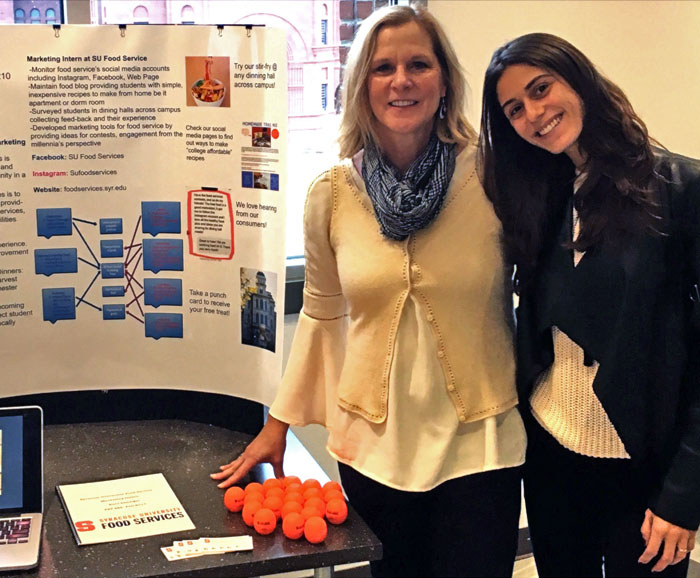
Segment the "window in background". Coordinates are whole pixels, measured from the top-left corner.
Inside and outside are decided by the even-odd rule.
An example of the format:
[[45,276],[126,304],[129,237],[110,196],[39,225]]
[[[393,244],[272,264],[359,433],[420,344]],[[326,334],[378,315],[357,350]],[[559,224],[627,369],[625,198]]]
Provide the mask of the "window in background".
[[181,14],[181,24],[195,24],[195,18],[194,11],[193,7],[189,5],[185,5],[182,9]]
[[139,5],[134,9],[133,14],[133,24],[149,24],[149,12],[147,8],[143,5]]
[[0,24],[59,24],[64,22],[64,4],[63,0],[0,0]]

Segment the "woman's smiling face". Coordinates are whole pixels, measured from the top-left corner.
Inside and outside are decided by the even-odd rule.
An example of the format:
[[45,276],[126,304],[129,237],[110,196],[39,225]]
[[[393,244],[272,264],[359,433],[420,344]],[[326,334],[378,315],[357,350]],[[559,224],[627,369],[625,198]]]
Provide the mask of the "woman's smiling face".
[[560,77],[544,69],[524,64],[514,64],[505,69],[497,84],[497,93],[499,104],[516,133],[527,142],[555,154],[566,153],[578,168],[585,160],[578,146],[578,142],[583,126],[584,111],[582,102],[578,94]]
[[376,120],[375,125],[377,135],[383,147],[400,140],[410,139],[414,142],[427,142],[433,128],[435,116],[440,100],[446,90],[438,60],[433,50],[431,39],[427,32],[415,21],[400,26],[386,27],[379,31],[367,81],[370,106]]

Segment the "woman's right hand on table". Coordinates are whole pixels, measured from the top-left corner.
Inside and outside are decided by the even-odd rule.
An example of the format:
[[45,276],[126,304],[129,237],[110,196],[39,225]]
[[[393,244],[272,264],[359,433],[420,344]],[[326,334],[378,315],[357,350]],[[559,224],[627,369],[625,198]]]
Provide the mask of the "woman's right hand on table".
[[240,456],[231,462],[220,466],[220,472],[211,474],[211,478],[220,482],[218,488],[227,488],[235,484],[247,474],[251,468],[260,463],[268,463],[272,465],[275,477],[280,478],[284,477],[283,466],[283,459],[286,446],[286,436],[289,425],[268,415],[268,420],[260,432],[246,448]]

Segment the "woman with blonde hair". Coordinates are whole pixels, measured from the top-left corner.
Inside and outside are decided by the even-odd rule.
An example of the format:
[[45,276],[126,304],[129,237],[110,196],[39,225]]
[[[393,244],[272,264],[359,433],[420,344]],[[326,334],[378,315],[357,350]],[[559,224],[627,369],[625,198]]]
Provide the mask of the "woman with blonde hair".
[[349,54],[343,89],[343,114],[339,137],[341,162],[318,177],[310,187],[304,212],[306,273],[303,308],[285,374],[265,427],[242,455],[211,476],[224,488],[240,480],[256,462],[272,462],[276,475],[281,477],[287,425],[323,424],[329,431],[327,450],[338,460],[341,478],[351,503],[383,542],[384,559],[371,565],[373,576],[510,576],[516,551],[520,502],[520,471],[525,449],[524,428],[516,406],[512,334],[512,315],[500,247],[501,226],[476,176],[476,134],[464,116],[465,81],[453,50],[436,20],[424,9],[402,6],[379,10],[363,22]]

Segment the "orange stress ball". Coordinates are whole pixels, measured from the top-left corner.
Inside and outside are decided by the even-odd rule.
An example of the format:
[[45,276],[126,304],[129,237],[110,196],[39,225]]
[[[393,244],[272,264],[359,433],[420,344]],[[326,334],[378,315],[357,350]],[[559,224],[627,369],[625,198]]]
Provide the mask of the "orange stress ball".
[[302,509],[303,509],[301,504],[295,501],[288,501],[284,503],[284,504],[281,510],[281,517],[282,519],[286,518],[288,514],[293,513],[291,512],[301,513]]
[[282,498],[275,496],[271,497],[267,497],[263,503],[264,508],[272,510],[278,519],[281,517],[281,511],[283,504]]
[[267,494],[268,490],[274,487],[277,487],[284,488],[284,486],[282,480],[275,478],[271,478],[266,480],[265,480],[262,485]]
[[304,503],[304,499],[303,495],[299,492],[295,491],[291,491],[287,493],[286,493],[284,497],[284,502],[291,501],[295,501],[303,505]]
[[265,495],[266,498],[274,497],[278,497],[283,498],[285,492],[284,491],[281,487],[272,487],[267,490],[267,491]]
[[283,532],[286,537],[295,540],[300,538],[304,534],[305,520],[301,514],[294,512],[292,512],[284,518],[282,525]]
[[304,499],[307,500],[313,497],[322,497],[323,495],[320,489],[315,487],[308,487],[310,488],[306,488],[303,492]]
[[246,494],[248,494],[256,491],[263,494],[264,495],[263,485],[257,482],[251,482],[245,486],[245,490]]
[[312,487],[318,488],[320,491],[321,487],[321,484],[315,479],[307,479],[307,480],[303,482],[302,487],[304,491]]
[[262,503],[265,499],[264,494],[255,492],[250,494],[246,494],[243,502],[244,506],[251,502],[259,502],[262,506]]
[[255,490],[251,492],[246,492],[244,500],[244,505],[250,501],[259,501],[261,504],[265,499],[265,495],[262,490],[258,491],[259,490]]
[[329,481],[323,485],[322,490],[324,494],[331,489],[339,491],[342,493],[342,488],[340,484],[338,482],[334,481]]
[[245,505],[242,511],[242,516],[244,523],[250,527],[254,527],[254,516],[262,507],[262,503],[255,501],[249,503]]
[[289,487],[289,485],[293,483],[297,483],[301,485],[301,481],[299,477],[295,476],[287,476],[283,479],[283,483],[285,487]]
[[244,503],[245,493],[243,489],[237,486],[234,486],[227,489],[224,495],[224,503],[227,509],[233,512],[238,512],[242,510]]
[[304,506],[300,514],[307,520],[312,517],[323,517],[323,513],[316,507]]
[[305,501],[304,508],[309,507],[316,508],[319,512],[322,518],[325,514],[326,508],[326,504],[321,497],[311,497]]
[[333,499],[339,499],[344,500],[345,498],[342,492],[332,489],[327,491],[326,491],[323,496],[324,500],[326,503],[332,500]]
[[346,520],[348,513],[348,509],[344,500],[338,499],[332,499],[326,505],[326,517],[328,521],[334,524],[341,524]]
[[325,521],[320,517],[311,517],[306,522],[304,528],[304,535],[309,542],[315,544],[322,542],[327,537],[327,526]]
[[272,510],[266,508],[262,508],[256,512],[254,516],[254,528],[259,534],[264,535],[271,534],[275,530],[277,523],[277,518]]

